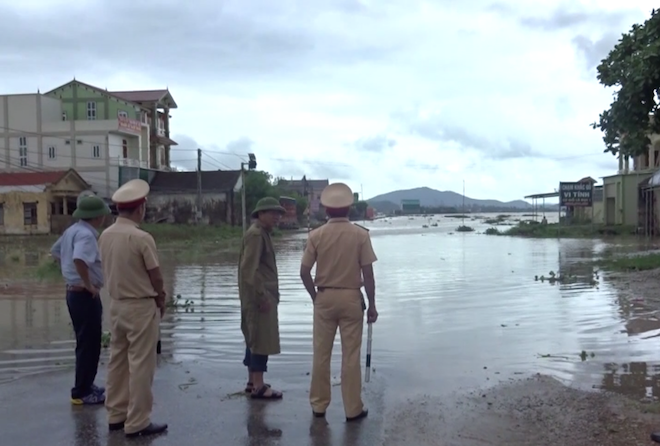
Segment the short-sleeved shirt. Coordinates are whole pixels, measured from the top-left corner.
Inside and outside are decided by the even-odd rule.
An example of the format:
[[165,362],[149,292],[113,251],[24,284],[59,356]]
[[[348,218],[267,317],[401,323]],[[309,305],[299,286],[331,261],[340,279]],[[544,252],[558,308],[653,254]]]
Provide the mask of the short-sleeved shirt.
[[107,287],[111,298],[120,300],[125,299],[136,299],[154,297],[158,295],[150,280],[148,272],[160,266],[155,241],[150,234],[140,229],[137,224],[130,220],[119,216],[115,223],[103,231],[99,239],[99,246]]
[[310,268],[316,263],[315,285],[318,287],[360,289],[362,285],[361,267],[373,264],[377,259],[373,249],[369,233],[367,230],[353,224],[346,218],[330,218],[326,224],[310,232],[308,238],[302,260],[302,264]]
[[81,220],[70,226],[62,235],[51,248],[51,255],[55,258],[59,259],[61,268],[62,275],[67,285],[78,286],[84,285],[83,281],[75,267],[74,260],[81,260],[87,265],[90,279],[92,285],[101,288],[104,282],[103,277],[103,273],[97,240],[98,234],[97,230],[87,222]]

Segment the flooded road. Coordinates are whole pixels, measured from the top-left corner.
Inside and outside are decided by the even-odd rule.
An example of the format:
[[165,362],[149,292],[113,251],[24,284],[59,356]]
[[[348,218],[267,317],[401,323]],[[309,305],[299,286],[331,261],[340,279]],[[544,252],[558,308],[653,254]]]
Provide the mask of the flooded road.
[[[660,326],[654,310],[618,297],[608,280],[579,263],[590,260],[608,246],[605,242],[589,240],[523,239],[480,234],[489,226],[478,220],[465,221],[478,231],[470,233],[455,233],[461,219],[433,217],[434,226],[422,228],[427,219],[403,217],[367,223],[379,261],[375,265],[379,321],[374,327],[373,356],[373,377],[386,383],[389,393],[404,395],[430,388],[451,391],[538,372],[548,374],[584,388],[601,387],[640,396],[659,395],[657,349]],[[210,254],[202,259],[177,261],[177,252],[162,253],[163,268],[170,292],[181,297],[162,322],[163,354],[176,362],[195,361],[208,364],[240,366],[244,347],[240,331],[235,256]],[[27,374],[69,368],[73,362],[73,338],[61,283],[17,279],[24,263],[35,264],[34,252],[26,253],[5,251],[0,292],[0,381],[8,381]],[[277,239],[281,289],[280,320],[282,354],[272,359],[272,375],[283,369],[290,376],[306,376],[311,366],[312,305],[297,275],[305,237],[304,233]],[[535,276],[551,276],[550,272],[572,276],[571,284],[535,280]],[[339,363],[336,355],[332,373],[339,373]]]

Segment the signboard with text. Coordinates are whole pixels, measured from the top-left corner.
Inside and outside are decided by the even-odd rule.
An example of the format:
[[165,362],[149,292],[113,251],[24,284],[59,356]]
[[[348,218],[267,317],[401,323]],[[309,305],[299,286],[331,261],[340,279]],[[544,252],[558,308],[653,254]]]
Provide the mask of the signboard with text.
[[135,120],[122,116],[118,116],[118,129],[134,133],[140,134],[142,129],[142,125],[140,121]]
[[560,198],[560,206],[577,207],[591,207],[593,200],[593,185],[589,182],[560,182],[559,190]]

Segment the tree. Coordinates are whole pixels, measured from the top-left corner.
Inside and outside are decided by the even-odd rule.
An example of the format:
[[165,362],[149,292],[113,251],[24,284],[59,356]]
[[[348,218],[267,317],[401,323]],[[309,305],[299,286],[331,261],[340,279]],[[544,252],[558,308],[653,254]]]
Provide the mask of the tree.
[[660,108],[658,104],[660,100],[660,11],[653,10],[649,19],[641,25],[635,24],[627,34],[623,34],[619,41],[597,68],[599,82],[606,87],[619,87],[609,108],[599,115],[599,122],[592,124],[593,129],[600,129],[603,133],[603,140],[606,147],[605,152],[626,157],[632,157],[646,153],[650,144],[649,133],[660,133]]
[[358,201],[350,208],[349,218],[352,220],[361,220],[366,218],[366,211],[369,204],[365,201]]
[[287,181],[281,178],[274,179],[272,175],[264,171],[248,171],[246,174],[246,202],[247,212],[251,212],[256,207],[256,203],[262,198],[267,197],[272,197],[278,199],[282,196],[287,196],[295,199],[298,219],[302,221],[304,215],[304,211],[307,209],[308,203],[307,199],[294,192],[287,191],[286,188]]
[[262,198],[270,196],[279,199],[279,195],[274,190],[272,183],[272,177],[268,172],[262,171],[246,171],[245,176],[246,208],[249,214],[256,206],[256,203]]

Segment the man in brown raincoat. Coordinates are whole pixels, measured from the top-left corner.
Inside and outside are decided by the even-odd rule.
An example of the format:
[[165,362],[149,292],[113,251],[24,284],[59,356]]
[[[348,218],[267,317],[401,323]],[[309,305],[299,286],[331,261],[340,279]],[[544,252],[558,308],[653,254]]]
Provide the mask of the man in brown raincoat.
[[244,236],[239,259],[238,282],[241,305],[241,327],[246,343],[246,351],[243,363],[248,369],[248,382],[245,390],[255,399],[282,399],[282,393],[273,389],[265,383],[263,375],[267,370],[268,356],[280,354],[280,345],[278,319],[279,289],[278,276],[275,253],[271,237],[272,230],[277,226],[285,210],[275,198],[268,197],[260,199],[251,215],[255,221],[246,232]]

